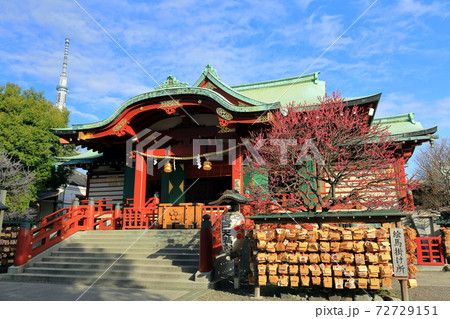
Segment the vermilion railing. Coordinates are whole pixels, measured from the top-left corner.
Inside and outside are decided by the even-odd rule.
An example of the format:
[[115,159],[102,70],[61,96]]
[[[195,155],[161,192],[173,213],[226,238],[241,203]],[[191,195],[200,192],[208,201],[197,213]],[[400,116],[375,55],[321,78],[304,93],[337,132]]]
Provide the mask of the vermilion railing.
[[211,228],[213,239],[213,256],[215,257],[219,254],[222,249],[221,242],[221,232],[220,228],[221,224],[220,225],[222,215],[228,211],[227,206],[202,206],[202,216],[208,213],[211,217],[210,222],[211,220]]
[[[158,222],[158,212],[159,198],[150,198],[142,208],[126,207],[120,210],[120,205],[114,206],[111,200],[81,201],[80,205],[76,205],[61,209],[49,215],[37,222],[37,227],[27,232],[22,241],[25,245],[20,254],[22,258],[16,259],[15,265],[18,266],[22,265],[35,256],[79,231],[106,230],[131,229],[146,229],[150,227],[157,228],[160,226]],[[222,215],[228,211],[227,206],[202,206],[202,215],[207,214],[211,216],[213,239],[213,253],[216,257],[221,250],[220,222]]]
[[94,230],[107,230],[120,229],[121,225],[121,212],[120,208],[114,209],[114,204],[106,203],[111,200],[104,200],[90,201],[81,201],[81,205],[75,205],[72,207],[67,207],[59,210],[45,217],[37,222],[38,227],[32,229],[26,241],[28,242],[26,250],[21,254],[26,254],[26,261],[79,231]]
[[159,198],[155,197],[150,199],[145,203],[145,207],[138,208],[132,207],[126,207],[124,208],[122,229],[146,229],[150,227],[155,228],[158,226],[158,210]]
[[40,226],[32,230],[28,258],[30,259],[43,251],[56,244],[80,230],[85,230],[87,224],[86,221],[86,207],[78,207],[73,209],[68,208],[64,208],[56,213],[67,210],[67,212],[63,215],[53,219],[47,222],[48,217],[43,219]]

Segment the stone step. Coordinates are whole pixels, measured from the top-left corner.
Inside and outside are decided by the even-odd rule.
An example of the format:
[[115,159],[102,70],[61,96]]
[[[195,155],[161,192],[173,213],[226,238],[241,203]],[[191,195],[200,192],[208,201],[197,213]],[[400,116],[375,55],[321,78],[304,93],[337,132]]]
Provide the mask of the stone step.
[[[124,270],[114,270],[111,268],[105,273],[109,278],[122,279],[120,278],[133,279],[138,281],[143,279],[186,280],[192,279],[195,273],[171,272],[153,272],[133,270],[132,271]],[[35,274],[51,276],[59,275],[70,276],[95,277],[101,276],[107,268],[102,270],[76,269],[54,268],[31,267],[26,269],[24,273],[29,274]]]
[[165,241],[183,241],[188,240],[186,241],[195,240],[199,240],[199,236],[182,236],[184,235],[172,236],[173,235],[167,236],[121,236],[109,235],[111,236],[80,236],[79,239],[88,240],[142,240],[151,241],[149,240],[158,241],[156,240]]
[[199,281],[171,279],[164,280],[152,279],[141,279],[137,280],[126,278],[116,278],[107,276],[107,274],[100,278],[94,276],[94,277],[70,275],[48,275],[42,274],[20,273],[22,274],[9,275],[5,275],[3,279],[16,281],[35,282],[69,283],[78,283],[88,285],[95,283],[95,285],[120,287],[123,288],[140,288],[165,289],[170,290],[174,289],[178,290],[189,289],[207,289],[211,284],[205,280]]
[[167,231],[163,230],[153,230],[143,231],[121,230],[115,231],[84,231],[80,233],[80,236],[88,238],[111,237],[132,238],[143,237],[159,237],[157,238],[165,237],[169,237],[171,238],[176,237],[192,237],[199,236],[200,232],[199,230],[180,230],[182,231],[170,230]]
[[174,243],[150,242],[146,243],[140,242],[132,243],[134,242],[119,242],[115,243],[110,241],[104,242],[81,242],[77,241],[72,243],[64,243],[60,246],[59,250],[72,249],[86,249],[99,248],[108,249],[113,248],[122,249],[126,249],[130,247],[135,248],[143,249],[148,248],[165,248],[163,247],[172,248],[176,248],[199,249],[199,242],[189,243],[184,242]]
[[90,284],[94,282],[98,285],[137,288],[170,289],[206,289],[211,283],[204,277],[194,281],[199,261],[199,230],[122,230],[120,231],[86,231],[75,234],[40,258],[26,266],[23,273],[2,275],[2,280],[30,281],[38,282]]
[[192,253],[197,254],[199,253],[199,247],[184,247],[184,248],[161,246],[162,247],[141,247],[131,246],[127,246],[117,247],[109,247],[105,248],[101,247],[92,248],[74,247],[63,247],[59,248],[57,252],[61,252],[70,254],[75,253],[97,253],[120,254],[126,251],[126,254],[136,253],[141,254],[148,253],[157,253],[162,254],[171,253],[188,254]]
[[[164,271],[170,273],[174,273],[181,272],[194,274],[198,269],[198,263],[194,265],[186,265],[188,266],[181,265],[177,266],[166,264],[156,265],[152,263],[121,263],[117,262],[112,266],[111,270],[125,270],[130,271],[134,270],[138,271],[155,272],[160,272]],[[37,262],[33,263],[32,267],[40,268],[59,269],[77,269],[104,270],[111,266],[112,263],[107,263],[99,261],[100,262],[94,263],[63,262]]]
[[50,257],[79,257],[102,258],[120,258],[127,257],[145,259],[177,259],[181,258],[183,259],[198,260],[199,256],[199,252],[184,252],[180,253],[174,252],[146,252],[138,251],[134,252],[130,251],[125,252],[121,251],[116,253],[102,252],[91,252],[87,251],[83,252],[77,252],[57,251],[55,252],[51,252]]
[[43,262],[58,262],[79,263],[94,264],[99,262],[101,260],[102,262],[111,264],[116,262],[116,264],[121,263],[127,264],[132,263],[138,264],[143,263],[154,265],[158,265],[189,266],[198,266],[199,263],[198,259],[188,259],[180,257],[174,257],[170,259],[158,259],[136,258],[132,258],[124,256],[118,260],[115,258],[105,257],[100,259],[97,257],[85,257],[63,256],[49,256],[42,259]]

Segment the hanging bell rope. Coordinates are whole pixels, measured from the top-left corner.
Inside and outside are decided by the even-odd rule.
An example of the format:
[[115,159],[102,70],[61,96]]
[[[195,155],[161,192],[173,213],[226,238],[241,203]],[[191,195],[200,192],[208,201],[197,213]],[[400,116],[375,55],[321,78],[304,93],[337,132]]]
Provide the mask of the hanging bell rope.
[[133,151],[133,153],[138,154],[145,157],[150,157],[155,159],[159,159],[180,160],[190,160],[198,158],[199,156],[205,158],[209,156],[224,154],[229,152],[239,147],[244,145],[244,143],[242,143],[227,149],[217,152],[213,152],[202,154],[198,154],[194,156],[180,156],[160,155],[154,155],[148,154],[138,151]]

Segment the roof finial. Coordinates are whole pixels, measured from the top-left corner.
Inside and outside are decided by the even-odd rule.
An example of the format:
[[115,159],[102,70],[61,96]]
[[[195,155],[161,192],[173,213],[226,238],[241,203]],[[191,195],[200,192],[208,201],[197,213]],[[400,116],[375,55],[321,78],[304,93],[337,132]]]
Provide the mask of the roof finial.
[[61,72],[59,83],[56,88],[58,93],[57,92],[56,107],[61,110],[62,110],[66,103],[66,96],[68,91],[67,82],[67,78],[66,74],[67,66],[68,50],[70,39],[66,38],[65,41],[65,48],[63,64],[62,73]]
[[210,73],[216,77],[220,79],[217,74],[216,68],[215,70],[209,63],[208,63],[205,68],[205,71],[208,73]]
[[186,87],[189,85],[185,82],[182,82],[177,79],[172,75],[169,72],[169,74],[166,81],[165,81],[160,85],[154,88],[156,90],[171,88],[178,87]]

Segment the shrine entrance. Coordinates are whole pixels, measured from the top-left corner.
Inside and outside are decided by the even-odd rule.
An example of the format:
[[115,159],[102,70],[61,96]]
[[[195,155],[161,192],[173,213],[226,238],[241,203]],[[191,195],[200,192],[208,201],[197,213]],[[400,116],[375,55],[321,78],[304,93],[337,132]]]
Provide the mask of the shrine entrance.
[[216,177],[207,177],[201,178],[197,180],[197,178],[191,178],[187,179],[188,188],[191,184],[192,186],[186,194],[185,193],[186,202],[199,202],[207,204],[212,201],[216,200],[222,195],[225,190],[231,189],[232,185],[232,180],[231,176],[218,176]]

